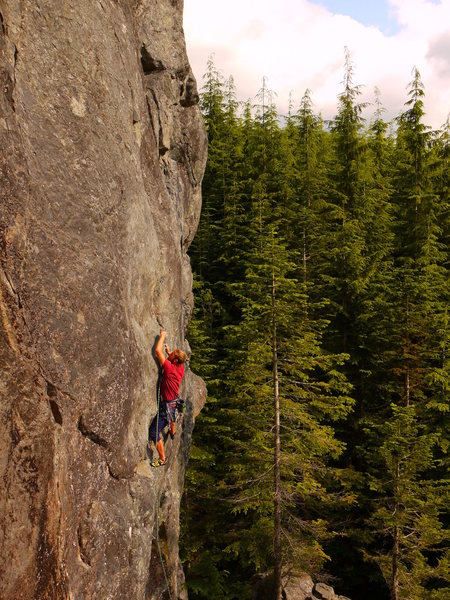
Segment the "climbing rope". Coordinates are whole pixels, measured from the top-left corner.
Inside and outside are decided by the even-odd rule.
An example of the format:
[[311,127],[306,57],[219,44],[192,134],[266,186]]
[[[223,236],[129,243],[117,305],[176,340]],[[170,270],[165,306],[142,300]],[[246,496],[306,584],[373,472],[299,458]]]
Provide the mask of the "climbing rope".
[[[159,508],[160,504],[159,497],[156,473],[155,475],[155,495],[157,499],[156,524],[156,539],[160,561],[162,566],[164,576],[168,593],[170,600],[172,600],[171,592],[162,554],[159,536]],[[156,440],[159,441],[159,416],[161,396],[160,384],[158,381],[157,394],[157,400],[156,433]]]

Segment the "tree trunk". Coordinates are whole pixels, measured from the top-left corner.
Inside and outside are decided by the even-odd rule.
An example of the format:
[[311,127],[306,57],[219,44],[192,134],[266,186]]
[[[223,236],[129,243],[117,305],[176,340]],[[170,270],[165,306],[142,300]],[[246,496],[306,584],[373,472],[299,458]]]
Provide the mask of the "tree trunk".
[[306,233],[306,229],[304,226],[303,231],[303,281],[305,294],[306,294],[307,272],[307,252]]
[[409,407],[410,403],[410,371],[409,354],[410,350],[409,329],[409,298],[407,295],[406,300],[406,333],[407,337],[405,345],[406,362],[405,385],[405,398],[406,406]]
[[277,358],[277,326],[275,300],[275,277],[274,270],[272,270],[272,325],[273,369],[274,401],[274,434],[275,438],[274,451],[274,536],[273,540],[274,560],[274,600],[281,600],[282,596],[282,591],[281,570],[282,566],[281,547],[281,505],[280,482],[280,416],[279,393],[278,371]]
[[391,600],[399,600],[399,589],[398,572],[399,550],[399,530],[398,526],[395,526],[394,529],[393,551],[392,558],[392,571],[391,594]]
[[[395,524],[393,534],[392,566],[391,596],[391,600],[399,600],[399,583],[398,578],[399,556],[400,551],[399,544],[399,526]],[[395,514],[398,519],[399,503],[398,505],[399,482],[400,471],[398,459],[397,460],[395,472],[396,481],[395,482],[395,492],[396,496],[395,503]]]

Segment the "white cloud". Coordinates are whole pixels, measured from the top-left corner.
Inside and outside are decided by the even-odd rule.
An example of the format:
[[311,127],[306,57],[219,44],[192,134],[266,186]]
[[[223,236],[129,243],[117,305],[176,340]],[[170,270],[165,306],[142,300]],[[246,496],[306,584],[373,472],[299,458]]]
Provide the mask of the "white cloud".
[[450,28],[449,30],[437,36],[430,41],[428,53],[426,55],[429,60],[432,67],[436,72],[437,75],[448,80],[450,76]]
[[325,118],[331,118],[335,113],[343,76],[344,46],[349,48],[355,68],[354,84],[363,84],[361,101],[372,100],[375,85],[381,90],[382,100],[387,109],[387,119],[397,115],[402,109],[407,97],[406,88],[410,80],[413,66],[418,68],[424,81],[426,95],[425,106],[427,113],[426,122],[435,127],[442,125],[450,109],[450,82],[449,47],[450,0],[390,0],[390,8],[403,29],[395,35],[387,36],[374,26],[366,26],[347,16],[334,15],[321,6],[302,0],[231,0],[225,3],[214,0],[185,0],[185,12],[184,23],[188,52],[195,74],[199,80],[206,69],[206,58],[214,52],[216,66],[226,75],[233,75],[241,99],[253,97],[258,90],[264,75],[268,77],[269,85],[277,94],[277,103],[280,111],[286,111],[290,90],[298,104],[306,88],[311,88],[316,110],[322,112]]

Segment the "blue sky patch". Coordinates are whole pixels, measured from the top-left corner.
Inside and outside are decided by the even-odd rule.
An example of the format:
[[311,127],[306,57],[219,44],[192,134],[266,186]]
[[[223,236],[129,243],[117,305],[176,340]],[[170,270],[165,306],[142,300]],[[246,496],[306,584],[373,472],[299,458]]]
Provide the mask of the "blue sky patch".
[[346,15],[365,25],[372,25],[378,27],[385,35],[393,35],[399,32],[401,28],[391,12],[391,9],[387,0],[312,0],[313,3],[321,5],[328,9],[331,13]]

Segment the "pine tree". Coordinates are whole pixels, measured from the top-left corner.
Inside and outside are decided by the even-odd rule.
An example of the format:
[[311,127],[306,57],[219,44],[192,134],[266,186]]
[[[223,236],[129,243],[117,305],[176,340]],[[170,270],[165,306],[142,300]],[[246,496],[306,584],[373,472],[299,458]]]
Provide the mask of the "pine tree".
[[327,192],[328,187],[327,174],[328,161],[326,139],[322,120],[314,114],[310,90],[306,90],[294,120],[297,128],[297,142],[295,152],[296,179],[295,184],[296,195],[291,210],[297,213],[290,218],[294,226],[294,237],[301,243],[302,263],[302,278],[306,289],[310,291],[313,286],[319,286],[318,298],[320,294],[321,281],[319,276],[320,272],[320,263],[328,260],[328,256],[324,256],[329,230],[331,224],[327,217],[331,208]]
[[[305,310],[308,302],[304,287],[298,282],[298,255],[278,232],[285,229],[285,212],[278,210],[284,189],[279,177],[278,157],[284,156],[276,115],[264,84],[259,96],[260,107],[250,133],[251,155],[260,169],[252,181],[250,219],[248,226],[248,242],[242,258],[246,266],[245,279],[235,284],[234,288],[242,318],[236,326],[228,328],[227,348],[232,349],[228,369],[230,419],[237,420],[233,452],[230,458],[229,486],[234,490],[242,490],[235,497],[237,515],[245,515],[245,530],[239,527],[239,538],[233,545],[235,552],[258,568],[275,566],[279,582],[280,562],[285,569],[288,565],[307,566],[317,571],[325,558],[318,541],[325,528],[318,515],[318,505],[324,500],[325,456],[330,453],[338,456],[342,446],[333,439],[333,429],[321,422],[341,417],[349,411],[348,385],[338,368],[344,357],[323,354],[320,349],[320,335],[324,324],[313,321]],[[282,502],[281,527],[289,542],[279,556],[279,541],[272,545],[277,549],[272,556],[260,551],[269,547],[268,541],[279,528],[278,519],[280,504],[275,500],[270,476],[279,461],[272,459],[274,421],[273,397],[280,401],[280,479]],[[305,489],[315,490],[314,499],[310,500],[305,493]],[[276,483],[276,499],[280,489]],[[252,483],[252,494],[247,492]]]
[[182,557],[187,574],[190,596],[200,598],[231,598],[233,589],[223,565],[222,540],[215,532],[221,531],[228,518],[227,508],[221,500],[220,489],[220,459],[223,445],[229,434],[225,418],[221,418],[221,356],[220,352],[222,323],[227,321],[228,309],[224,285],[220,283],[223,273],[223,246],[233,257],[233,251],[226,239],[226,226],[230,224],[229,198],[233,192],[235,164],[240,149],[233,146],[239,127],[235,113],[232,83],[224,81],[210,57],[200,102],[208,135],[209,155],[202,188],[203,201],[202,214],[196,237],[190,249],[194,278],[195,307],[189,330],[189,339],[192,350],[191,365],[194,371],[202,375],[208,387],[208,397],[206,405],[196,421],[196,432],[191,449],[190,466],[186,474],[186,481],[182,507],[182,526],[181,537]]
[[363,120],[361,114],[365,104],[356,102],[361,93],[360,86],[353,84],[354,70],[350,55],[346,48],[345,59],[344,91],[339,96],[338,112],[332,124],[333,137],[335,141],[337,164],[335,191],[340,224],[333,242],[333,249],[331,254],[334,283],[336,289],[335,306],[338,311],[334,320],[334,326],[337,337],[335,341],[340,349],[345,352],[354,350],[357,343],[352,325],[358,296],[364,285],[363,275],[365,267],[364,246],[364,231],[362,220],[365,207],[364,189],[361,174],[362,163],[361,159],[364,147],[361,135]]
[[[380,498],[377,503],[378,507],[369,523],[376,529],[381,541],[390,545],[389,553],[380,551],[376,559],[379,563],[389,585],[392,600],[415,598],[420,599],[446,597],[437,590],[430,589],[430,581],[438,582],[442,585],[448,578],[448,559],[442,553],[441,547],[445,534],[441,515],[446,508],[446,501],[444,495],[444,482],[439,480],[427,481],[423,474],[432,467],[434,460],[433,451],[438,439],[438,433],[426,433],[426,427],[419,424],[415,405],[403,406],[392,405],[392,417],[381,427],[384,442],[379,450],[389,477],[385,479]],[[437,564],[431,566],[430,557],[438,557]]]
[[[240,119],[238,115],[239,105],[236,99],[236,93],[233,78],[231,77],[226,81],[224,102],[225,126],[223,134],[225,139],[226,149],[222,174],[223,194],[223,215],[220,233],[220,242],[222,250],[219,262],[222,280],[233,281],[241,276],[241,265],[239,258],[243,242],[245,217],[242,199],[243,195],[244,141]],[[225,263],[227,267],[225,271],[222,267]]]
[[213,61],[213,56],[208,59],[207,71],[204,77],[204,84],[200,96],[200,105],[204,118],[208,139],[208,159],[204,175],[202,189],[202,212],[196,236],[190,248],[190,254],[194,270],[201,276],[205,270],[210,274],[216,261],[219,250],[217,244],[217,226],[220,221],[219,217],[223,193],[221,184],[222,178],[218,175],[222,167],[225,152],[224,145],[224,103],[225,85],[223,77],[217,70]]
[[[235,511],[246,516],[248,534],[244,536],[241,528],[235,544],[236,551],[242,555],[246,552],[257,567],[273,565],[280,556],[261,555],[261,549],[268,547],[268,541],[272,536],[273,495],[270,475],[274,468],[271,451],[273,432],[273,396],[279,397],[281,422],[280,437],[281,490],[283,501],[282,525],[285,536],[291,542],[282,552],[283,566],[309,567],[318,571],[324,557],[318,541],[324,526],[317,517],[318,506],[326,494],[322,486],[325,479],[324,457],[330,453],[337,456],[343,447],[333,439],[333,430],[320,421],[343,417],[349,411],[348,385],[336,367],[343,358],[323,355],[320,350],[313,324],[304,318],[304,297],[297,280],[288,277],[289,269],[295,269],[286,252],[283,241],[273,232],[273,239],[265,229],[261,247],[255,248],[253,259],[248,258],[246,279],[236,290],[241,302],[243,318],[240,324],[228,332],[235,348],[233,378],[230,382],[230,399],[235,408],[239,424],[235,437],[235,449],[230,460],[230,485],[242,491],[237,495]],[[315,497],[307,498],[306,489]],[[298,529],[303,522],[303,531]]]
[[406,111],[400,116],[394,177],[395,191],[393,195],[397,214],[394,266],[395,286],[391,287],[390,323],[385,330],[389,333],[390,348],[384,352],[383,361],[385,369],[384,397],[391,399],[391,406],[382,413],[383,422],[378,427],[381,461],[371,482],[372,488],[381,495],[375,502],[377,508],[371,521],[382,541],[378,559],[390,588],[391,599],[440,597],[440,592],[434,590],[433,578],[442,578],[446,562],[440,546],[444,538],[442,512],[445,505],[444,490],[438,471],[441,450],[446,444],[439,421],[447,410],[442,402],[442,385],[448,377],[442,370],[439,348],[444,344],[442,326],[446,318],[445,302],[448,298],[448,285],[443,266],[445,258],[441,242],[441,229],[436,216],[442,209],[433,188],[433,155],[430,132],[422,123],[424,91],[418,72],[414,70]]

